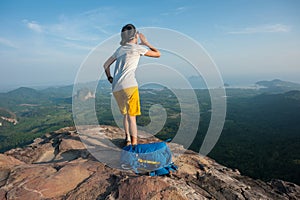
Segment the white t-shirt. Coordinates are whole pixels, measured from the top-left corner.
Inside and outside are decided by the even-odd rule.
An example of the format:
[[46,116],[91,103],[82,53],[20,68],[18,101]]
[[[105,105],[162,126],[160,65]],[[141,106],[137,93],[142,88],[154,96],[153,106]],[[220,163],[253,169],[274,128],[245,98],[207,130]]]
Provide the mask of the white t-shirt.
[[123,46],[121,46],[116,50],[112,56],[112,57],[117,59],[116,61],[113,80],[112,86],[112,90],[113,92],[135,86],[138,86],[135,76],[135,72],[139,62],[140,56],[144,55],[148,50],[148,49],[140,45],[132,43],[128,43]]

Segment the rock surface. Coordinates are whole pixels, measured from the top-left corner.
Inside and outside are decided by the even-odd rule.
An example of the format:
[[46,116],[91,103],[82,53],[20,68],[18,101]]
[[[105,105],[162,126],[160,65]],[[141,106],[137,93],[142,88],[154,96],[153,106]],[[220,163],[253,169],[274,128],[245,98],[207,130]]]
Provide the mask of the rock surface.
[[[300,199],[300,187],[295,184],[279,180],[273,180],[268,183],[241,175],[238,171],[222,166],[210,158],[201,156],[191,151],[186,151],[179,145],[170,143],[170,147],[174,153],[175,164],[179,166],[179,170],[169,176],[153,177],[137,175],[130,171],[125,171],[114,167],[119,157],[114,156],[119,154],[123,141],[123,134],[121,129],[109,126],[87,127],[81,129],[90,131],[88,135],[79,135],[73,127],[69,127],[47,134],[42,138],[38,138],[30,145],[24,148],[13,149],[0,155],[0,200],[49,199],[57,200],[64,199],[122,199],[126,200],[133,199],[150,199],[154,200],[163,199],[198,199],[280,199]],[[141,143],[156,141],[155,137],[150,137],[145,133],[139,132]],[[100,162],[96,159],[102,159],[106,162]],[[179,154],[184,152],[184,156]]]

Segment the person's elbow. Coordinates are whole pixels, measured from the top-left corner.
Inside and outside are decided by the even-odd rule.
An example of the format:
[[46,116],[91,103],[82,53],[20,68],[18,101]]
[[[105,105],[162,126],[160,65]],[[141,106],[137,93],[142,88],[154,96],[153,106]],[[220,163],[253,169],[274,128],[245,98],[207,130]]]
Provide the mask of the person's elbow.
[[156,50],[158,51],[150,51],[146,52],[147,53],[143,55],[150,57],[159,58],[161,55],[160,51]]
[[160,51],[158,51],[157,54],[156,58],[159,58],[161,55]]
[[110,57],[103,65],[104,69],[105,69],[109,68],[112,64],[113,63],[115,62],[116,58]]
[[103,68],[106,69],[111,66],[110,65],[107,60],[103,65]]
[[159,58],[161,55],[160,51],[155,51],[152,56],[152,57],[157,58]]

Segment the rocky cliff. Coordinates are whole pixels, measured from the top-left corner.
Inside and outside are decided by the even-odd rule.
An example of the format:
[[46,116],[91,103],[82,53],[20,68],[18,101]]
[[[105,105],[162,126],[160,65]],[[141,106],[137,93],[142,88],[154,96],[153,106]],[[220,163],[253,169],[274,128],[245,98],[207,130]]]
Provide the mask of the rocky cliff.
[[[240,174],[238,170],[230,169],[219,164],[213,160],[190,151],[186,151],[185,154],[177,157],[175,162],[179,167],[178,171],[168,176],[157,177],[153,177],[137,175],[130,171],[124,171],[107,165],[98,161],[86,148],[81,141],[77,132],[71,126],[45,135],[44,137],[36,139],[32,144],[24,148],[13,149],[0,155],[0,200],[8,200],[61,199],[171,199],[277,199],[300,199],[300,187],[292,183],[279,180],[273,180],[267,183],[259,180],[255,180]],[[94,141],[101,141],[96,138],[104,136],[109,139],[113,140],[116,145],[120,147],[122,142],[123,134],[121,130],[115,127],[105,126],[93,127],[91,131]],[[141,142],[150,142],[156,140],[155,138],[141,138]],[[183,148],[178,145],[174,145],[178,149]],[[99,142],[99,145],[105,145]]]

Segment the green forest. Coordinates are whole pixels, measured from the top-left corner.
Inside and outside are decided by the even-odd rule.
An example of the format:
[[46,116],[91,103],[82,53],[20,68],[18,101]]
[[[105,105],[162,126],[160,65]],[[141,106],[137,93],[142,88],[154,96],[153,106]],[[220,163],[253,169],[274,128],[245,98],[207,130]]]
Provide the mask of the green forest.
[[[208,156],[225,166],[238,169],[244,175],[263,180],[280,179],[300,184],[300,91],[293,88],[278,88],[268,85],[268,87],[251,89],[231,88],[226,88],[227,102],[227,108],[226,119],[222,133],[216,145]],[[0,151],[4,152],[12,148],[21,147],[30,143],[36,138],[65,126],[74,126],[72,111],[72,86],[43,89],[39,90],[24,87],[5,93],[0,93],[0,116],[17,120],[16,125],[0,117]],[[137,118],[138,125],[144,126],[150,123],[149,110],[152,105],[159,104],[167,111],[167,120],[162,130],[155,135],[159,138],[165,139],[174,137],[179,127],[181,119],[181,108],[175,94],[168,88],[159,87],[157,88],[145,88],[140,90],[142,115]],[[208,89],[196,89],[196,93],[200,110],[200,120],[197,134],[189,148],[198,153],[208,128],[211,116],[211,103]],[[111,92],[108,84],[97,88],[95,106],[99,123],[105,125],[117,125],[112,116],[111,105]]]

